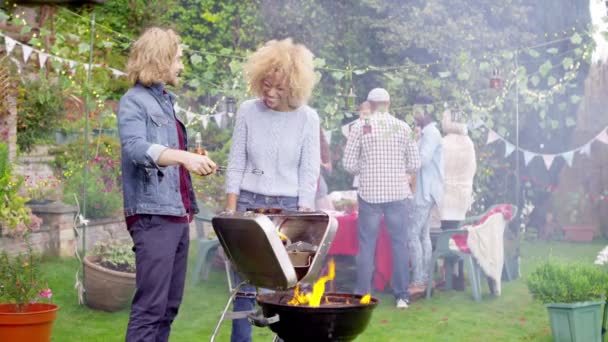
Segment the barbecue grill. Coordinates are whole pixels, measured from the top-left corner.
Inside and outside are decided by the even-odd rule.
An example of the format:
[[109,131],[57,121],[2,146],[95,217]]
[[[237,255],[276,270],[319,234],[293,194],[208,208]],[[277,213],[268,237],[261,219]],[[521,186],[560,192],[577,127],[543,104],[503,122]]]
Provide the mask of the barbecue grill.
[[[323,269],[329,249],[337,230],[337,220],[324,212],[282,212],[278,210],[266,210],[262,212],[250,211],[242,213],[222,213],[212,219],[213,227],[227,257],[243,281],[234,288],[222,313],[211,338],[213,342],[224,320],[247,318],[254,325],[269,328],[282,339],[287,342],[300,341],[349,341],[353,339],[365,329],[378,302],[377,298],[371,298],[370,304],[360,304],[361,295],[334,293],[324,293],[321,306],[313,307],[304,305],[296,306],[287,303],[293,296],[293,289],[298,283],[304,286],[315,282]],[[261,311],[241,312],[229,312],[231,304],[242,286],[247,284],[277,291],[273,293],[257,294],[256,299]]]

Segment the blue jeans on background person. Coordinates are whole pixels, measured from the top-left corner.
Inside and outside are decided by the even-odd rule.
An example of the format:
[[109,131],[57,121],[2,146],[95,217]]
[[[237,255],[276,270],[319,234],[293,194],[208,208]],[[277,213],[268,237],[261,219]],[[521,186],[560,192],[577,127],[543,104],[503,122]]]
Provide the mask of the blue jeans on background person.
[[356,266],[357,272],[355,293],[363,295],[371,292],[371,285],[374,269],[374,263],[376,244],[380,228],[382,216],[384,216],[385,223],[390,236],[393,261],[392,282],[393,292],[396,300],[400,299],[409,300],[409,254],[407,248],[408,239],[407,224],[410,218],[411,200],[407,199],[384,203],[369,203],[358,197],[358,237],[359,249],[356,258]]
[[[298,207],[298,197],[276,196],[266,196],[242,190],[239,196],[236,211],[243,212],[250,208],[280,208],[287,211],[297,211]],[[255,286],[247,285],[242,287],[239,293],[244,295],[237,295],[233,303],[233,312],[248,311],[255,309],[255,297],[256,291]],[[233,321],[232,326],[231,342],[248,342],[252,341],[252,326],[247,319],[238,319]],[[232,271],[233,283],[237,287],[242,281],[236,272]]]
[[417,202],[414,207],[409,235],[410,239],[409,244],[412,261],[412,283],[417,286],[425,286],[428,282],[430,276],[429,272],[432,256],[432,245],[430,235],[430,223],[431,211],[435,202]]

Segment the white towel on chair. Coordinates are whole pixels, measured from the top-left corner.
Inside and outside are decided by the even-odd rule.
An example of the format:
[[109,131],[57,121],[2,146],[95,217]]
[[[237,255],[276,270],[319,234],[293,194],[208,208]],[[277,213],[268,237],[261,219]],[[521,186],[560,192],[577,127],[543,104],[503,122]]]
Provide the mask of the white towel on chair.
[[485,274],[495,282],[496,295],[500,295],[501,291],[501,282],[504,259],[504,230],[507,222],[504,218],[502,213],[495,213],[488,218],[483,224],[476,226],[469,226],[465,228],[468,232],[467,244],[473,256]]

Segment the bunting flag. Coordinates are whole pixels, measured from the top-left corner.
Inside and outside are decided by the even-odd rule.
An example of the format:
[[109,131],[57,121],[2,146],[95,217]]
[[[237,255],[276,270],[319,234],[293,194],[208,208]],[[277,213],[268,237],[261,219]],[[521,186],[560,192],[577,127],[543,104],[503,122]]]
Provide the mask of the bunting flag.
[[572,166],[574,155],[574,151],[569,151],[561,154],[561,156],[569,167],[573,167]]
[[512,144],[506,141],[505,142],[505,154],[504,156],[505,158],[510,156],[513,152],[515,150],[515,146]]
[[41,52],[42,53],[38,53],[38,55],[40,67],[42,70],[45,67],[47,59],[48,59],[49,55]]
[[554,160],[555,156],[556,155],[542,155],[542,157],[544,161],[545,165],[548,171],[550,169]]
[[76,61],[70,60],[68,60],[69,69],[72,70],[74,70],[76,65]]
[[7,53],[7,55],[11,54],[17,43],[15,40],[7,36],[4,36],[5,42],[5,46]]
[[112,71],[113,76],[117,78],[118,77],[127,75],[126,74],[126,73],[116,69],[112,68],[110,68],[111,73]]
[[196,114],[189,111],[187,111],[185,112],[186,116],[186,123],[189,124],[195,119],[196,115]]
[[227,113],[228,117],[232,118],[232,117],[236,114],[231,111],[228,111]]
[[591,143],[589,142],[580,148],[579,153],[583,154],[584,155],[590,156],[591,148]]
[[596,139],[601,142],[607,144],[608,144],[608,133],[606,129],[605,129],[598,135]]
[[221,112],[223,113],[220,113],[213,115],[213,119],[215,120],[218,127],[222,127],[223,115],[224,117],[225,112]]
[[323,130],[324,137],[328,144],[329,145],[331,145],[332,131],[330,130]]
[[208,126],[209,121],[209,117],[206,115],[204,115],[200,117],[201,122],[204,129],[206,129]]
[[488,135],[486,144],[490,144],[500,139],[500,137],[496,132],[491,129],[488,130]]
[[27,63],[30,57],[33,50],[30,46],[22,44],[21,47],[22,47],[23,59],[24,63]]
[[532,152],[525,150],[523,152],[524,158],[524,162],[526,167],[535,156],[536,158],[536,154],[532,153]]

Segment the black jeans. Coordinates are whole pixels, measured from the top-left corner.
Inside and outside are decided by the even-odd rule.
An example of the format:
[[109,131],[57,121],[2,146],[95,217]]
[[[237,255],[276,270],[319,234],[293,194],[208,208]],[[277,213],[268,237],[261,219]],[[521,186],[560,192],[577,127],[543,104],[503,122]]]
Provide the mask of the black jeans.
[[172,222],[160,216],[154,215],[145,215],[133,224],[129,230],[135,246],[136,264],[136,291],[133,299],[126,337],[127,342],[143,341],[148,342],[168,342],[172,322],[177,314],[183,295],[186,274],[189,243],[189,224]]

